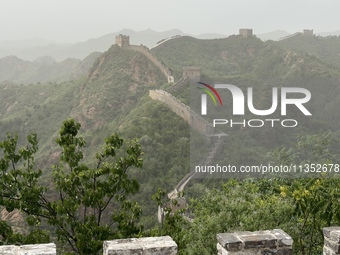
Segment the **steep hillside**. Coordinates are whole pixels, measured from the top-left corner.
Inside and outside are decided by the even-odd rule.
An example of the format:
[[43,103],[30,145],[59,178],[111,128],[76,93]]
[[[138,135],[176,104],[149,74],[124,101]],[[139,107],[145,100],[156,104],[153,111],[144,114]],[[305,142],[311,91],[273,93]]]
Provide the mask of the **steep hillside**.
[[182,76],[182,68],[188,66],[197,66],[202,68],[202,72],[212,78],[216,79],[216,82],[234,77],[247,77],[252,76],[252,79],[267,79],[271,77],[281,78],[291,74],[299,72],[303,68],[312,65],[309,69],[314,69],[314,73],[325,70],[333,71],[336,69],[327,66],[318,59],[303,52],[299,52],[281,47],[281,42],[272,42],[274,41],[263,42],[255,37],[249,38],[244,38],[241,36],[231,36],[224,39],[204,40],[200,40],[190,37],[182,37],[168,41],[153,49],[152,52],[168,66],[176,76],[176,81]]
[[[308,89],[311,93],[312,97],[307,106],[314,118],[303,118],[300,111],[290,111],[287,116],[281,116],[278,110],[270,117],[277,119],[287,118],[300,120],[298,128],[289,130],[278,128],[265,127],[260,129],[250,128],[241,129],[239,125],[232,129],[222,125],[219,130],[230,134],[228,145],[224,148],[222,164],[256,164],[269,161],[268,152],[273,148],[284,145],[289,146],[294,143],[299,133],[313,133],[328,130],[339,130],[340,115],[338,111],[340,96],[340,71],[338,67],[332,66],[324,61],[312,55],[283,48],[280,43],[271,41],[265,42],[255,38],[244,38],[240,36],[232,36],[226,39],[206,40],[199,40],[189,37],[183,37],[168,41],[151,51],[169,68],[177,80],[182,76],[182,67],[191,66],[201,67],[202,71],[201,81],[211,84],[224,83],[238,85],[245,93],[248,87],[254,87],[254,108],[259,109],[269,109],[272,102],[271,87],[302,87]],[[189,99],[189,86],[195,88],[194,84],[186,84],[172,93],[185,102],[190,102],[192,107],[196,112],[200,112],[200,100]],[[224,102],[232,102],[232,97],[228,91],[218,90]],[[231,109],[221,116],[221,110],[229,110],[224,107],[214,115],[210,115],[209,119],[218,118],[225,115],[231,117]],[[239,119],[255,119],[259,118],[248,111],[243,118],[241,115]],[[200,91],[195,90],[198,99]]]
[[110,48],[107,52],[97,59],[93,66],[89,71],[85,81],[79,89],[78,95],[79,97],[79,104],[73,109],[72,114],[78,118],[84,126],[97,128],[102,127],[105,123],[118,117],[122,117],[135,107],[139,100],[141,95],[147,93],[149,89],[160,86],[166,81],[159,69],[142,54],[131,50],[122,49],[115,45]]
[[165,106],[160,103],[156,103],[148,97],[149,89],[159,88],[167,83],[165,77],[153,63],[142,54],[132,50],[121,49],[117,46],[112,46],[108,51],[98,58],[86,77],[72,83],[50,84],[39,84],[27,86],[21,86],[9,83],[2,83],[0,97],[0,121],[1,139],[5,137],[6,131],[19,133],[21,145],[27,134],[34,131],[38,133],[40,148],[37,158],[38,166],[44,169],[44,181],[48,184],[51,177],[50,165],[57,162],[59,151],[54,141],[63,120],[69,117],[73,117],[82,124],[81,132],[87,141],[88,146],[84,151],[87,161],[91,162],[95,153],[103,143],[105,137],[115,132],[120,133],[123,138],[130,139],[135,137],[140,138],[144,154],[144,166],[141,172],[130,172],[141,182],[141,191],[136,198],[142,203],[145,215],[143,222],[148,226],[153,225],[156,220],[155,214],[157,210],[155,202],[151,201],[151,195],[155,193],[158,187],[170,189],[188,172],[189,144],[189,128],[185,122]]
[[[162,103],[150,99],[148,93],[150,89],[166,89],[170,87],[161,71],[146,57],[141,53],[130,49],[123,49],[118,46],[113,46],[99,57],[92,55],[84,68],[75,74],[83,74],[93,60],[96,59],[86,75],[74,81],[57,84],[39,84],[28,86],[20,86],[4,81],[0,86],[0,121],[1,139],[5,136],[6,131],[17,132],[22,139],[31,131],[38,132],[40,151],[37,156],[38,166],[44,169],[44,178],[48,185],[50,176],[50,163],[56,163],[59,153],[54,140],[64,118],[73,117],[82,124],[81,132],[87,141],[87,147],[84,151],[86,161],[92,162],[92,156],[101,145],[105,137],[117,131],[124,138],[140,138],[144,155],[144,165],[141,171],[132,170],[131,174],[137,178],[141,185],[141,191],[136,197],[142,204],[144,211],[143,223],[148,227],[155,223],[156,204],[149,199],[159,186],[170,191],[180,179],[189,172],[189,125]],[[243,89],[247,87],[254,87],[256,100],[255,107],[266,108],[271,101],[269,89],[273,86],[300,86],[310,89],[313,97],[308,107],[320,119],[313,121],[302,121],[298,132],[314,132],[326,129],[337,129],[340,118],[339,106],[340,96],[340,73],[338,67],[332,67],[316,57],[286,49],[276,42],[264,42],[255,38],[243,38],[239,36],[232,36],[226,39],[200,40],[189,37],[182,37],[168,41],[151,50],[171,71],[177,81],[182,77],[182,68],[188,66],[200,66],[203,74],[202,80],[211,83],[229,83],[238,85]],[[224,159],[233,163],[242,162],[247,163],[268,160],[267,156],[270,149],[294,141],[295,136],[282,135],[281,129],[266,128],[258,132],[236,129],[229,132],[228,146],[223,150]],[[189,87],[193,84],[187,83],[172,93],[189,105]],[[220,93],[230,103],[232,98],[226,93]],[[199,113],[198,102],[191,102],[194,109]],[[293,112],[293,118],[298,113]]]
[[312,55],[318,58],[324,62],[333,65],[340,67],[340,36],[330,36],[326,37],[316,36],[304,36],[301,34],[278,42],[279,45],[286,49],[303,53]]

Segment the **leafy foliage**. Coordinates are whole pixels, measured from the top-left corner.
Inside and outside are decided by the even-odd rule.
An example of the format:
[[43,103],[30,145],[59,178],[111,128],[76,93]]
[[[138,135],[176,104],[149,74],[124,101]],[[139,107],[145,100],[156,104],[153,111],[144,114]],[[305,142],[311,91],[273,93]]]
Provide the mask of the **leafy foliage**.
[[[323,239],[322,228],[340,224],[340,182],[337,176],[321,174],[315,178],[309,178],[283,179],[279,178],[263,179],[229,180],[216,188],[210,189],[204,188],[197,197],[190,200],[189,209],[194,216],[193,222],[188,222],[181,213],[166,217],[163,231],[173,236],[179,246],[179,254],[216,254],[216,234],[220,233],[245,230],[252,231],[281,228],[294,238],[294,253],[308,255],[321,254],[323,245]],[[338,133],[326,132],[313,135],[301,135],[293,148],[282,147],[273,151],[272,155],[279,164],[289,164],[293,162],[301,164],[315,162],[339,163],[335,153],[339,144]],[[197,183],[190,188],[188,192],[196,195],[191,191],[202,189],[201,184]],[[159,201],[161,193],[157,197]]]
[[[73,251],[78,254],[97,254],[102,247],[102,241],[112,238],[128,237],[139,233],[142,229],[136,225],[137,221],[141,214],[141,210],[138,204],[129,200],[127,196],[137,193],[139,186],[135,179],[130,179],[127,172],[129,168],[142,166],[141,151],[140,146],[136,140],[132,140],[126,148],[125,154],[119,151],[123,148],[123,141],[118,135],[114,134],[108,137],[103,148],[96,156],[97,163],[94,167],[81,163],[84,155],[81,150],[86,144],[85,140],[77,135],[81,125],[72,119],[67,119],[64,123],[56,141],[62,149],[60,157],[60,164],[53,167],[53,190],[49,190],[45,187],[39,184],[42,171],[35,168],[34,161],[34,155],[38,150],[36,134],[28,135],[27,140],[29,144],[17,151],[17,136],[13,137],[9,134],[6,140],[0,143],[0,147],[3,151],[3,156],[0,160],[1,177],[0,181],[2,186],[0,204],[6,207],[8,211],[19,209],[29,215],[28,221],[31,225],[38,224],[42,218],[47,220],[48,224],[54,227],[59,241],[68,242]],[[58,199],[49,199],[49,194],[58,193]]]

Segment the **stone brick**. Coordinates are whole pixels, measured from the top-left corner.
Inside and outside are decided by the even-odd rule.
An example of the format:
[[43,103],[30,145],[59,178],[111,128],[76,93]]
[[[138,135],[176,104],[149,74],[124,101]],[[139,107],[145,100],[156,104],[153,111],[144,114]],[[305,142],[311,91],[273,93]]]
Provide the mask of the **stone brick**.
[[323,233],[325,237],[330,238],[330,233],[333,231],[340,231],[340,227],[334,226],[333,227],[329,227],[323,228]]
[[270,232],[276,237],[277,241],[277,246],[280,247],[292,247],[293,243],[293,239],[286,233],[283,230],[279,229],[275,229]]
[[56,247],[54,243],[47,243],[49,244],[44,244],[24,245],[20,246],[10,245],[0,246],[0,255],[56,255]]
[[163,237],[150,237],[142,238],[138,239],[143,248],[143,255],[176,255],[177,253],[177,245],[172,239],[170,236],[165,236]]
[[261,255],[275,255],[277,252],[277,250],[273,249],[264,249],[262,250],[261,251]]
[[338,230],[334,230],[330,232],[330,239],[334,242],[338,244],[340,244],[340,229]]
[[3,245],[5,246],[0,246],[0,255],[9,255],[18,254],[20,248],[19,246],[11,245]]
[[47,244],[40,244],[28,245],[24,245],[20,246],[20,249],[18,255],[56,255],[56,246],[54,243],[51,243]]
[[109,241],[104,241],[103,248],[103,255],[142,255],[143,249],[143,248],[136,238],[133,238],[129,239],[120,239]]
[[177,244],[173,241],[171,237],[167,236],[163,237],[150,237],[135,239],[137,238],[125,239],[121,239],[109,241],[105,241],[103,247],[103,254],[106,255],[177,255]]
[[293,240],[288,234],[278,228],[273,230],[255,231],[256,232],[243,231],[231,233],[225,233],[217,234],[217,238],[218,244],[217,243],[218,254],[225,255],[292,255],[293,253],[292,246]]
[[235,233],[239,236],[248,236],[253,234],[256,232],[246,231],[238,231]]
[[278,250],[277,250],[276,254],[279,255],[293,255],[293,251],[292,248],[283,248]]
[[224,248],[229,251],[237,251],[242,249],[242,242],[235,234],[229,233],[219,233],[221,234],[217,234],[217,242]]
[[340,253],[340,245],[337,243],[327,238],[324,238],[324,246],[325,246],[329,248],[333,251],[338,254]]
[[330,249],[324,246],[323,249],[323,255],[335,255],[335,253]]
[[250,235],[246,235],[240,236],[240,238],[244,243],[244,247],[245,249],[254,248],[275,248],[276,246],[276,239],[273,235],[269,234],[258,234],[252,235],[254,234]]

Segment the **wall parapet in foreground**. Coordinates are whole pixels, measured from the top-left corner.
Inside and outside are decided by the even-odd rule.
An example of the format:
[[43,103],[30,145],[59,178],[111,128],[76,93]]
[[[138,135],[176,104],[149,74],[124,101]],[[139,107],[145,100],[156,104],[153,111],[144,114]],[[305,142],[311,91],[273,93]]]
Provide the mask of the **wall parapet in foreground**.
[[278,229],[273,230],[257,231],[253,232],[245,231],[230,233],[225,233],[217,234],[217,245],[218,255],[251,255],[256,254],[260,255],[264,254],[279,255],[292,255],[293,253],[292,247],[293,241],[291,237],[286,233],[282,230]]
[[49,243],[47,244],[43,244],[23,245],[19,246],[13,245],[6,245],[0,246],[0,255],[56,255],[56,245],[53,243]]
[[324,239],[323,255],[336,255],[340,254],[340,227],[328,227],[323,229]]
[[177,255],[177,245],[170,236],[164,236],[162,237],[149,237],[141,238],[119,239],[111,241],[105,241],[103,247],[104,252],[102,253],[105,255],[165,255]]
[[[218,255],[292,255],[293,251],[292,247],[293,241],[291,237],[281,229],[276,229],[272,230],[268,230],[251,232],[247,231],[242,231],[230,233],[223,233],[217,234],[217,249]],[[104,241],[103,250],[103,255],[176,255],[178,250],[177,245],[170,236],[164,236],[160,237],[149,237],[139,238],[119,239],[108,241]],[[56,255],[56,246],[52,243],[47,244],[23,245],[20,246],[10,245],[0,246],[0,255]],[[324,239],[323,255],[340,255],[340,227],[328,227],[323,229]]]

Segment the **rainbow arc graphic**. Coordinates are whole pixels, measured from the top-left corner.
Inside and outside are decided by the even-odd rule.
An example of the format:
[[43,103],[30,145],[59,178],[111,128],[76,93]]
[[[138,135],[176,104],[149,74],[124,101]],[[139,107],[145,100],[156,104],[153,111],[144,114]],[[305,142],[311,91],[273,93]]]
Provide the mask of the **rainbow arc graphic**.
[[[205,87],[196,87],[199,89],[205,92],[206,94],[203,94],[202,93],[201,102],[201,113],[202,115],[206,115],[207,113],[207,102],[206,95],[209,95],[212,100],[213,101],[215,106],[217,105],[217,100],[218,100],[219,103],[222,107],[222,102],[221,98],[219,94],[215,89],[215,88],[208,84],[201,82],[197,82],[197,83],[202,85]],[[217,99],[216,101],[216,97]]]

